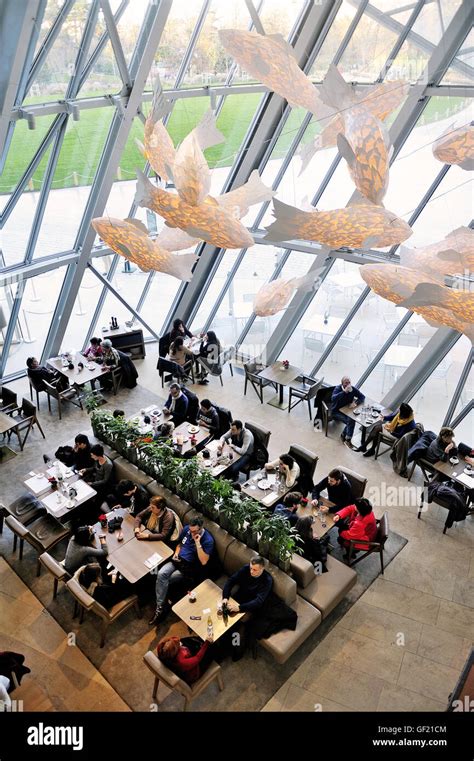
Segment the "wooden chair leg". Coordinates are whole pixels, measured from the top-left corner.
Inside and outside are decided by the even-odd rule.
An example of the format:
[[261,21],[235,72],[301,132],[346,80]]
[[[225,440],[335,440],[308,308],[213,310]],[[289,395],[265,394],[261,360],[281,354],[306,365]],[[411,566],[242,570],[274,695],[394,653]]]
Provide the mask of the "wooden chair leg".
[[136,614],[138,618],[142,618],[142,612],[138,603],[138,601],[134,603],[134,607]]
[[223,388],[223,385],[222,374],[219,376],[221,385]]
[[20,545],[19,554],[19,558],[21,561],[23,557],[24,541],[21,537],[20,539]]
[[35,418],[33,425],[37,425],[38,429],[40,430],[41,434],[44,439],[46,438],[42,428],[38,420],[38,419]]
[[40,391],[36,390],[36,396],[37,408],[39,411],[40,407],[39,396],[39,392]]
[[30,390],[30,399],[32,403],[33,401],[33,388],[31,384],[31,383],[29,384]]
[[153,699],[156,699],[159,685],[159,678],[157,677],[155,677],[153,690],[152,695]]
[[59,420],[63,419],[62,418],[62,409],[61,400],[62,399],[58,398],[58,404]]
[[232,378],[233,376],[233,368],[231,363],[229,363],[229,367]]
[[224,687],[224,685],[221,672],[218,672],[217,675],[217,681],[219,688],[220,691],[223,691]]
[[384,575],[384,570],[383,553],[383,549],[381,549],[380,552],[381,570],[382,575]]
[[191,701],[189,698],[185,697],[184,709],[184,712],[187,712]]
[[244,390],[244,395],[246,395],[248,380],[247,376],[245,379]]
[[17,536],[18,535],[14,534],[13,539],[13,553],[15,553],[17,548]]
[[4,512],[2,508],[0,508],[0,534],[4,533],[3,532],[4,518]]
[[55,600],[57,596],[58,590],[58,579],[56,578],[54,578],[53,585],[53,600]]
[[84,616],[85,610],[81,605],[80,609],[79,622],[79,624],[82,624],[84,619]]
[[73,614],[72,618],[74,619],[77,617],[79,610],[78,611],[79,605],[78,607],[78,603],[75,599],[74,606]]
[[51,412],[51,400],[49,392],[47,395],[48,403],[48,408],[50,414]]
[[38,556],[37,565],[37,571],[36,576],[39,577],[41,573],[41,563]]

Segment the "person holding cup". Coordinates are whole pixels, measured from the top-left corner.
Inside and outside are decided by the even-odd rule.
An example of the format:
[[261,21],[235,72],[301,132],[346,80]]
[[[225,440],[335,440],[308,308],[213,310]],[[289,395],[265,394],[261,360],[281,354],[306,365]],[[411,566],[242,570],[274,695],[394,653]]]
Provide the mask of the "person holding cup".
[[446,427],[442,427],[437,437],[429,446],[425,455],[425,459],[431,463],[435,463],[439,461],[444,462],[455,459],[458,463],[458,451],[454,439],[454,432],[452,428]]

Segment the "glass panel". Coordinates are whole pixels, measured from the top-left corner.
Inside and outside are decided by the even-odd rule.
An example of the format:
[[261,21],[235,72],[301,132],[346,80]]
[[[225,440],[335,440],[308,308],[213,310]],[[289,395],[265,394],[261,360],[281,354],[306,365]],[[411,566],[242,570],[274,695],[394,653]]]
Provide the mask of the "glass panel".
[[335,19],[331,25],[330,29],[309,74],[310,78],[316,81],[322,81],[327,71],[329,65],[333,60],[335,54],[346,33],[351,22],[356,12],[356,8],[344,0]]
[[[465,336],[461,336],[447,355],[433,371],[428,379],[417,394],[409,401],[414,410],[416,420],[422,422],[426,430],[431,430],[438,432],[443,422],[448,407],[471,347],[471,343]],[[467,443],[474,446],[474,442],[469,440]]]
[[[422,76],[430,57],[430,53],[422,49],[409,37],[403,44],[398,54],[391,65],[387,79],[400,79],[412,83],[417,82]],[[390,124],[390,119],[394,117],[389,116],[386,122]]]
[[[211,311],[221,291],[229,276],[229,274],[239,254],[239,250],[227,250],[224,254],[216,272],[208,286],[195,318],[192,322],[190,329],[195,333],[199,333],[206,322]],[[223,297],[225,302],[227,297]]]
[[149,0],[133,0],[128,6],[121,17],[117,25],[117,29],[126,61],[129,67],[132,58],[146,12],[149,5]]
[[[143,318],[158,334],[162,333],[164,321],[181,284],[179,280],[166,274],[157,272],[154,276],[144,304],[140,312]],[[144,335],[149,335],[143,326]]]
[[[79,290],[78,296],[73,307],[63,341],[63,348],[81,350],[102,290],[102,285],[88,267],[85,271]],[[110,266],[111,257],[106,257],[100,260],[100,265],[97,260],[93,264],[104,275]],[[100,324],[97,329],[100,331]]]
[[428,40],[432,43],[437,45],[461,3],[461,0],[444,0],[440,2],[425,3],[425,4],[413,27],[413,31]]
[[79,121],[75,123],[70,117],[61,149],[34,254],[35,258],[61,251],[68,250],[73,247],[80,221],[88,199],[90,190],[101,156],[108,133],[113,113],[112,109],[104,108],[83,112]]
[[[262,352],[269,338],[278,327],[281,320],[290,306],[288,305],[285,309],[272,316],[262,317],[257,317],[254,321],[250,330],[247,334],[240,349],[242,351],[250,356],[259,356]],[[279,279],[287,280],[296,277],[300,277],[309,270],[314,261],[314,255],[301,252],[291,252],[278,278]],[[283,249],[274,249],[275,253],[275,262],[278,262],[283,254]],[[301,366],[301,362],[291,359],[296,365]],[[285,352],[286,348],[282,353],[283,358],[288,358]]]
[[468,35],[456,57],[455,61],[464,63],[472,68],[472,72],[467,72],[461,71],[454,66],[454,62],[449,68],[441,81],[441,85],[472,84],[474,69],[474,30],[471,29]]
[[[109,40],[102,50],[98,59],[91,69],[79,93],[80,97],[91,97],[107,93],[117,93],[121,90],[123,85],[118,68],[112,46]],[[93,47],[91,47],[91,52],[93,51]]]
[[34,58],[36,56],[52,26],[61,8],[63,7],[65,0],[48,0],[41,24],[37,42],[35,49]]
[[[228,55],[220,43],[217,30],[226,28],[247,29],[251,18],[244,3],[229,3],[225,0],[213,0],[207,15],[181,86],[186,87],[198,86],[224,83],[233,60]],[[253,81],[243,72],[232,81],[236,82]]]
[[[456,427],[456,437],[458,442],[460,441],[474,447],[474,411],[471,411]],[[466,383],[461,393],[461,396],[453,417],[454,420],[474,397],[474,370],[472,366]]]
[[[129,302],[131,306],[136,307],[138,301],[147,279],[148,273],[144,273],[137,268],[132,267],[132,271],[128,273],[124,269],[124,263],[120,262],[113,280],[113,285],[121,295]],[[104,328],[107,330],[111,322],[111,316],[116,317],[120,328],[126,329],[125,322],[133,319],[133,315],[116,297],[112,292],[107,289],[106,297],[95,330],[96,334],[101,335]],[[149,335],[144,328],[144,334]]]
[[43,65],[26,96],[23,102],[25,104],[54,100],[58,97],[64,97],[73,71],[76,58],[78,52],[90,6],[90,0],[77,0],[68,14],[61,27],[60,32],[53,45]]
[[[16,122],[12,139],[8,151],[4,168],[0,178],[1,207],[8,202],[8,196],[4,195],[13,191],[30,163],[53,121],[53,116],[35,118],[36,125],[34,130],[28,130],[27,120],[21,119]],[[39,189],[43,173],[45,160],[43,159],[42,163],[33,176],[28,185],[28,190]]]
[[450,232],[461,226],[469,224],[472,218],[472,179],[467,176],[465,171],[456,166],[452,166],[436,191],[435,195],[427,205],[413,226],[414,233],[408,241],[411,247],[429,244],[442,239]]
[[[62,267],[27,280],[24,286],[24,293],[16,329],[6,365],[5,374],[10,374],[26,368],[26,359],[31,356],[35,356],[40,359],[45,341],[50,327],[52,317],[64,279],[66,268]],[[8,319],[10,312],[12,295],[15,291],[9,287],[0,289],[0,296]]]
[[159,74],[162,87],[167,90],[174,87],[179,69],[203,4],[202,0],[174,0],[159,46],[156,52],[153,64],[147,79],[145,90],[154,90],[156,78]]
[[[272,3],[264,2],[263,7],[260,13],[260,17],[266,34],[280,33],[287,39],[301,12],[306,4],[303,0],[272,0]],[[258,6],[255,0],[253,5]]]
[[[339,65],[340,70],[348,81],[372,82],[377,78],[396,40],[398,35],[364,13],[343,55]],[[366,43],[370,39],[370,46]]]
[[[390,389],[408,367],[435,332],[436,328],[429,325],[418,314],[413,314],[408,322],[393,343],[387,350],[364,384],[364,390],[375,399],[381,399]],[[371,294],[370,299],[376,299],[376,308],[379,316],[373,325],[381,325],[382,331],[377,330],[377,340],[372,340],[368,334],[362,334],[364,350],[367,362],[366,366],[372,361],[383,344],[406,313],[405,309],[397,307],[390,302]],[[370,348],[365,351],[365,342]],[[380,320],[380,314],[383,321],[383,326]]]

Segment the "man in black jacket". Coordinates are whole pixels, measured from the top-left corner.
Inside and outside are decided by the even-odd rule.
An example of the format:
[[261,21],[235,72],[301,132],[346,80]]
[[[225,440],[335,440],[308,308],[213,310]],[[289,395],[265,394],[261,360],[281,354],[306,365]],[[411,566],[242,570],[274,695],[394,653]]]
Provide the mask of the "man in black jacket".
[[[252,616],[258,613],[264,604],[273,587],[273,578],[264,568],[265,563],[262,557],[258,556],[251,559],[250,563],[246,564],[232,575],[227,581],[222,592],[223,602],[231,613],[246,613],[240,621],[241,625],[238,630],[240,643],[235,646],[233,654],[233,661],[240,660],[244,653],[245,644],[244,631],[245,626],[250,620]],[[233,600],[229,599],[235,586],[239,586]]]
[[209,430],[212,435],[218,436],[219,432],[219,416],[217,410],[212,404],[209,399],[203,399],[200,403],[198,418],[199,425]]
[[176,428],[177,426],[186,421],[188,405],[188,400],[177,383],[173,383],[170,387],[170,393],[164,407],[163,412],[167,420],[172,420]]
[[113,507],[121,507],[127,509],[134,516],[141,512],[149,506],[151,496],[144,487],[127,479],[120,480],[115,489],[115,501]]
[[355,498],[350,481],[339,469],[334,469],[329,472],[327,477],[314,486],[312,494],[313,499],[311,503],[313,507],[317,507],[319,498],[322,491],[327,490],[329,500],[334,503],[334,507],[329,508],[329,512],[334,512],[354,503]]

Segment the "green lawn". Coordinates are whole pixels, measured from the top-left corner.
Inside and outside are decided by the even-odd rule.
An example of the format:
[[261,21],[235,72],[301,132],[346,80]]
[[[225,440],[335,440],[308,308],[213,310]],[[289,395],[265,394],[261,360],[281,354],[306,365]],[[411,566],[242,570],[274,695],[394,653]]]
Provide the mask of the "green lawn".
[[[102,108],[81,111],[80,119],[77,123],[70,119],[61,150],[53,181],[53,188],[71,187],[75,185],[90,185],[94,177],[107,136],[113,113],[113,108]],[[231,166],[261,99],[261,94],[238,94],[228,96],[218,119],[218,126],[226,138],[226,142],[205,151],[210,167]],[[50,116],[36,119],[36,130],[28,130],[26,120],[20,120],[16,125],[4,171],[0,179],[0,193],[9,193],[14,189],[45,135],[54,118]],[[179,143],[199,121],[209,106],[209,97],[180,99],[176,102],[168,126],[175,144]],[[122,156],[117,179],[128,180],[135,178],[135,168],[143,166],[143,159],[135,143],[135,137],[143,142],[143,124],[136,118]],[[280,158],[285,155],[305,115],[304,109],[293,109],[271,157]],[[430,100],[423,114],[424,124],[445,117],[447,108],[461,110],[465,102],[460,98],[445,98],[437,97]],[[49,156],[50,148],[39,165],[29,186],[29,190],[41,188]],[[312,123],[305,133],[304,142],[308,142],[318,131],[317,125]],[[87,93],[91,96],[97,93]]]

